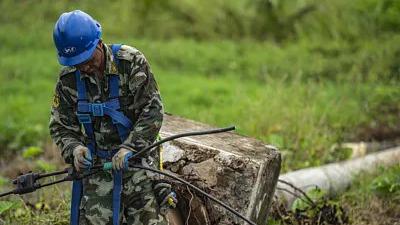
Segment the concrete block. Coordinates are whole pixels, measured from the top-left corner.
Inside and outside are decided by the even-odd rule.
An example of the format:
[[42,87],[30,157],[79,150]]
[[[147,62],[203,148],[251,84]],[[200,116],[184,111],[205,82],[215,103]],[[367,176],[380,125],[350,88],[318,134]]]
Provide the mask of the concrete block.
[[[226,203],[242,214],[259,224],[266,224],[268,212],[270,207],[279,175],[281,163],[280,153],[275,147],[267,145],[256,139],[240,135],[234,132],[183,138],[164,144],[163,156],[164,168],[187,180]],[[176,188],[180,199],[178,206],[182,219],[192,225],[219,224],[246,224],[244,222],[216,204],[188,189],[184,186],[177,184]],[[215,128],[208,125],[179,117],[165,114],[161,135],[162,138],[181,133]]]

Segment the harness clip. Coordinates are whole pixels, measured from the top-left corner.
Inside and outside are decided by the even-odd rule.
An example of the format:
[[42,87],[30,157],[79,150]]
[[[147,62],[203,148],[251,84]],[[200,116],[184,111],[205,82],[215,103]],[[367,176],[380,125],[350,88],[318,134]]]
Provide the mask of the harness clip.
[[105,105],[102,103],[92,103],[91,105],[91,109],[93,116],[104,116],[104,111],[103,109]]

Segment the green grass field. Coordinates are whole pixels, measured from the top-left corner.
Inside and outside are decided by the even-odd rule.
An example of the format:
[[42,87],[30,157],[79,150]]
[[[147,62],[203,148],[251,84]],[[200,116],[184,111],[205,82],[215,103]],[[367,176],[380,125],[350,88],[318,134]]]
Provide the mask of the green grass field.
[[[333,144],[351,139],[357,141],[356,130],[372,123],[388,123],[397,118],[386,112],[386,108],[398,110],[400,92],[396,83],[382,81],[370,81],[358,82],[306,79],[301,76],[301,68],[297,68],[299,73],[289,71],[285,74],[276,72],[272,74],[266,73],[264,80],[257,79],[257,74],[251,71],[269,65],[283,68],[290,65],[285,58],[273,64],[263,63],[261,59],[268,59],[270,50],[293,57],[290,52],[295,46],[276,49],[273,45],[260,43],[249,46],[245,43],[223,42],[201,42],[197,45],[191,40],[170,41],[124,40],[122,42],[136,46],[146,54],[158,81],[167,112],[219,126],[236,125],[240,133],[258,138],[268,143],[276,145],[285,153],[284,171],[309,166],[345,159],[345,155],[340,152],[329,152],[330,148]],[[51,42],[47,49],[23,49],[16,51],[5,51],[0,64],[2,70],[0,95],[4,105],[0,110],[1,121],[0,125],[2,150],[21,150],[25,147],[38,144],[48,139],[47,125],[52,96],[59,69]],[[258,63],[245,66],[248,70],[223,66],[235,60],[237,48],[254,58],[260,59]],[[244,64],[246,59],[238,58],[238,64]],[[171,54],[179,45],[183,50]],[[305,47],[297,47],[295,55]],[[264,49],[255,53],[253,49]],[[378,116],[384,112],[386,116]]]

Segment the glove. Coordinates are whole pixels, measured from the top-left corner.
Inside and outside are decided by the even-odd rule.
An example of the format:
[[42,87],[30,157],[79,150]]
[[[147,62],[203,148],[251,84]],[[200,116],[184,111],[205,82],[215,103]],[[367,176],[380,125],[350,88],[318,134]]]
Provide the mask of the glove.
[[81,146],[78,146],[73,150],[74,164],[75,169],[79,172],[82,169],[87,169],[91,167],[92,165],[92,159],[91,154],[88,148],[80,145]]
[[133,152],[127,149],[122,148],[113,156],[112,161],[112,165],[114,170],[116,170],[127,169],[129,160],[133,155]]
[[153,183],[153,187],[157,201],[160,207],[161,212],[164,213],[170,208],[175,208],[178,202],[176,194],[172,189],[172,186],[164,180],[158,180]]

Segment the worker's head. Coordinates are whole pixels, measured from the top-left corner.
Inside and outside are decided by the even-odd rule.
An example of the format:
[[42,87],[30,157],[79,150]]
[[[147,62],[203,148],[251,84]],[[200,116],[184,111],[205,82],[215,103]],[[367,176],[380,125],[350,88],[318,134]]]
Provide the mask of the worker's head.
[[101,67],[104,60],[104,54],[103,45],[100,39],[91,57],[87,60],[79,64],[75,65],[74,66],[79,70],[88,74],[93,74],[97,71],[99,71]]
[[58,60],[61,65],[70,66],[79,66],[82,71],[87,72],[83,69],[88,69],[91,64],[96,63],[97,53],[98,55],[100,50],[102,53],[102,46],[100,38],[101,36],[101,25],[89,15],[79,10],[76,10],[71,12],[63,13],[59,18],[55,25],[53,35],[53,39],[58,52]]

